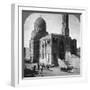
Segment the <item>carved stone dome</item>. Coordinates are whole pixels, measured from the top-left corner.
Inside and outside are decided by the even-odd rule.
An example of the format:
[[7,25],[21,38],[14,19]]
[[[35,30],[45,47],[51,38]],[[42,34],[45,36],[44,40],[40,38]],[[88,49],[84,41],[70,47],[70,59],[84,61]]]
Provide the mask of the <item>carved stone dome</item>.
[[46,31],[46,24],[45,20],[41,17],[40,17],[38,18],[37,18],[34,24],[34,30],[37,32]]
[[46,29],[46,24],[45,20],[41,17],[40,17],[38,18],[37,18],[34,24],[34,29],[31,34],[31,39],[38,39],[42,37],[42,35],[45,36],[47,34]]

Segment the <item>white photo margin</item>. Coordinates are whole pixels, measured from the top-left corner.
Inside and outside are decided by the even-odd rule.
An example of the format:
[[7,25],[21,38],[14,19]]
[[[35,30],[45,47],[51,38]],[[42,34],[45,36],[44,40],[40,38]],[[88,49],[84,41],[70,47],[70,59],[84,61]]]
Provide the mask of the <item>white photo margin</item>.
[[[61,7],[61,8],[40,7],[35,7],[27,5],[19,4],[12,4],[11,9],[11,42],[12,46],[11,55],[11,85],[14,86],[24,86],[41,85],[47,85],[51,83],[54,84],[58,83],[60,84],[71,83],[86,82],[87,80],[87,71],[86,73],[87,65],[87,60],[83,60],[85,59],[84,56],[83,42],[84,30],[86,30],[87,26],[87,14],[86,9],[80,8],[68,8],[64,7],[66,8]],[[80,72],[81,71],[80,75],[76,76],[76,75],[63,76],[45,77],[41,78],[35,77],[24,79],[26,78],[22,78],[22,10],[30,10],[41,11],[58,12],[76,13],[81,13],[81,23],[80,27],[82,28],[80,30],[81,34],[80,32],[81,36],[80,34],[81,40],[81,46],[82,44],[81,49],[82,47],[81,52],[81,60],[80,58],[81,63],[81,67],[79,68],[81,68]],[[48,83],[47,81],[48,79]]]

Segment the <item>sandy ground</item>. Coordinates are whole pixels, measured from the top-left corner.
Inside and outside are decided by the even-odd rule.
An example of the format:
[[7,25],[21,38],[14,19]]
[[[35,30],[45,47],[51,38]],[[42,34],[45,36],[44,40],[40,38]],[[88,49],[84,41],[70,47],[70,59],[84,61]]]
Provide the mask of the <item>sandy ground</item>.
[[[73,67],[73,72],[66,72],[61,70],[60,67],[61,66],[55,67],[53,67],[49,68],[49,70],[45,68],[44,68],[42,72],[40,70],[39,74],[38,74],[34,76],[39,77],[43,76],[41,77],[48,76],[63,76],[67,75],[65,76],[70,75],[80,75],[80,58],[74,55],[72,55],[71,58],[71,63],[74,68]],[[62,64],[60,65],[64,66],[63,62],[61,62]],[[30,65],[26,65],[28,66],[29,69],[30,67]]]
[[42,72],[38,75],[36,76],[59,76],[72,75],[79,75],[80,73],[80,69],[75,68],[73,73],[72,71],[71,73],[69,72],[61,71],[59,67],[52,67],[54,68],[50,68],[50,70],[48,70],[44,69],[43,72]]
[[[72,55],[70,61],[71,65],[74,67],[73,72],[69,73],[71,72],[66,72],[61,70],[60,68],[61,66],[50,68],[50,70],[43,70],[43,71],[42,75],[45,76],[58,76],[71,75],[80,75],[80,58],[74,55]],[[62,67],[64,67],[64,63],[62,61],[60,65],[62,64]]]

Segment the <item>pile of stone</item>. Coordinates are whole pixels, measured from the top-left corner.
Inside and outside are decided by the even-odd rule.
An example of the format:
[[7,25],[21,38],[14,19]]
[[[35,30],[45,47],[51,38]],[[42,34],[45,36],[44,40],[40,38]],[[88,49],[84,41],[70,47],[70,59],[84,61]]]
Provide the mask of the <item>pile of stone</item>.
[[58,59],[58,63],[61,70],[68,72],[75,72],[73,71],[77,68],[80,68],[80,58],[75,55],[71,55],[70,52],[66,52],[65,59],[65,60]]

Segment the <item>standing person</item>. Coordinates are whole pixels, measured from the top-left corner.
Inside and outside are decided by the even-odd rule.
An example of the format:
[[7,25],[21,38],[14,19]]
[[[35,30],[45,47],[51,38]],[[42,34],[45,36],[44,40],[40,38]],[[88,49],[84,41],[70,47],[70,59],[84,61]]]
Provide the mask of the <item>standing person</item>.
[[41,73],[43,73],[43,64],[41,67]]
[[36,70],[36,66],[34,65],[33,71],[35,72]]
[[38,64],[38,73],[40,76],[41,68],[41,67],[39,63]]
[[43,72],[43,65],[40,65],[40,74],[44,73]]
[[40,64],[38,62],[38,70],[40,70]]
[[41,70],[42,66],[40,64],[40,73],[41,75]]

